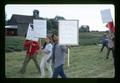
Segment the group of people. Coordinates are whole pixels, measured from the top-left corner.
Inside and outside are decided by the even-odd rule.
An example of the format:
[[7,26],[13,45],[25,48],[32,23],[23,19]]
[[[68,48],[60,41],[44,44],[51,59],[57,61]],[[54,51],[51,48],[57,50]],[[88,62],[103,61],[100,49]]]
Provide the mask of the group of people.
[[[26,57],[23,63],[22,67],[20,71],[20,73],[24,74],[26,70],[26,67],[28,63],[32,58],[40,74],[41,78],[45,78],[45,66],[48,70],[50,79],[51,78],[56,78],[60,75],[63,78],[67,78],[66,74],[64,72],[63,66],[65,61],[65,57],[67,52],[67,50],[69,47],[70,46],[60,45],[58,43],[58,35],[54,33],[55,34],[49,35],[48,34],[47,38],[45,38],[45,42],[43,46],[41,46],[39,41],[37,41],[25,40],[24,46],[26,50]],[[37,57],[39,50],[43,53],[42,59],[41,61],[39,66],[36,56]]]
[[114,49],[114,42],[115,38],[113,33],[107,33],[109,34],[104,34],[101,38],[102,47],[100,51],[101,53],[103,50],[105,46],[107,49],[106,59],[110,58],[109,57],[110,51],[112,51],[113,59],[114,57],[114,53],[113,55],[114,51],[113,53]]
[[[63,66],[65,61],[65,57],[67,52],[67,50],[69,47],[70,46],[60,45],[58,43],[58,39],[59,39],[57,34],[53,33],[55,34],[49,35],[45,38],[45,42],[43,46],[40,45],[42,44],[38,41],[26,40],[25,39],[24,46],[26,50],[26,56],[21,69],[20,72],[20,73],[24,74],[26,70],[27,65],[30,60],[33,59],[34,62],[37,68],[39,73],[40,73],[41,78],[45,78],[46,77],[45,74],[45,69],[46,67],[49,73],[49,78],[56,78],[60,75],[63,78],[67,78],[66,73],[65,75]],[[115,38],[113,33],[107,33],[109,34],[104,34],[101,39],[102,47],[100,51],[101,53],[103,50],[105,46],[107,48],[107,52],[106,59],[110,58],[109,57],[110,50],[111,52],[112,50],[112,54],[114,50],[114,40]],[[37,57],[37,56],[39,52],[42,52],[43,54],[40,64],[38,64]],[[114,54],[113,53],[113,58],[114,58]]]

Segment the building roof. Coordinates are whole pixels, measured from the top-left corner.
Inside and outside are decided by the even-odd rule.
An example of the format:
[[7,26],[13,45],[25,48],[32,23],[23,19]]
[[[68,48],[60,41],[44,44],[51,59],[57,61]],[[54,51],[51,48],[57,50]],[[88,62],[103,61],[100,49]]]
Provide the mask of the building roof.
[[19,23],[31,23],[33,19],[33,16],[20,15],[13,14],[12,18],[10,19],[12,20],[16,20],[18,24]]
[[[34,18],[33,16],[22,15],[14,14],[13,14],[9,22],[8,21],[8,25],[17,25],[17,23],[32,23]],[[37,18],[40,19],[44,19],[42,18]]]

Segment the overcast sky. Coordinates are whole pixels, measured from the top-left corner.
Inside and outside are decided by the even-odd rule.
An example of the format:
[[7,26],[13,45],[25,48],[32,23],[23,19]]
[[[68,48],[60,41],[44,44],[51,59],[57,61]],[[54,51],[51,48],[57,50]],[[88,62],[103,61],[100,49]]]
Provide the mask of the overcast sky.
[[90,26],[90,30],[94,30],[103,31],[108,30],[108,28],[106,28],[104,23],[102,23],[101,15],[100,11],[106,9],[110,9],[113,20],[114,22],[115,16],[114,5],[110,4],[101,4],[103,5],[97,4],[62,4],[64,5],[58,4],[36,4],[38,5],[30,4],[29,5],[23,4],[20,5],[16,4],[17,5],[13,4],[7,4],[5,7],[5,13],[7,16],[6,20],[7,19],[10,19],[12,15],[12,14],[29,15],[33,15],[33,10],[35,9],[39,10],[40,14],[40,17],[50,18],[54,18],[56,15],[61,16],[62,16],[66,19],[74,19],[79,20],[79,28],[82,25],[88,25]]

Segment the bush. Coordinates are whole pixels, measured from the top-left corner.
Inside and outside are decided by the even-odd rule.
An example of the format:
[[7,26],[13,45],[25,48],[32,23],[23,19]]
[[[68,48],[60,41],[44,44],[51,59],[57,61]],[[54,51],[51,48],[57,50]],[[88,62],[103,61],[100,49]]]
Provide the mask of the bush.
[[23,45],[24,39],[24,37],[6,37],[5,40],[5,52],[9,52],[18,51],[23,51],[24,49]]

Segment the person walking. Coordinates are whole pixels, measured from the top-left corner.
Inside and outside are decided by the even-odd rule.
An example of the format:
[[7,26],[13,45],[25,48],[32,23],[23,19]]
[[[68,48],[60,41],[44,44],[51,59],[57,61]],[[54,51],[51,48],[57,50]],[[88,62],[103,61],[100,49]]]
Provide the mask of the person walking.
[[[112,56],[114,52],[114,46],[113,42],[114,36],[112,33],[109,33],[107,37],[108,37],[108,49],[106,59],[110,58],[109,57],[110,51],[112,51]],[[114,56],[113,57],[114,59]]]
[[41,78],[44,78],[45,76],[45,68],[46,66],[49,72],[49,77],[51,78],[53,74],[53,72],[51,66],[51,60],[48,61],[49,57],[50,58],[52,54],[52,49],[51,38],[49,37],[48,36],[45,40],[45,44],[43,46],[43,51],[44,55],[43,56],[40,64],[41,74]]
[[102,52],[105,46],[108,50],[108,39],[105,33],[101,38],[102,47],[100,51],[101,52]]
[[40,70],[37,59],[37,55],[40,48],[40,43],[38,41],[26,40],[25,39],[24,46],[26,50],[26,54],[25,59],[22,66],[21,70],[19,71],[22,75],[23,74],[26,72],[26,68],[28,64],[28,62],[32,59],[34,62],[36,67],[37,67],[39,74],[40,72]]
[[67,78],[66,74],[64,72],[64,68],[63,68],[65,60],[65,59],[67,48],[66,46],[60,45],[58,43],[58,38],[57,34],[53,34],[52,37],[52,38],[54,42],[53,47],[52,60],[54,69],[52,78],[57,78],[59,74],[62,78]]

